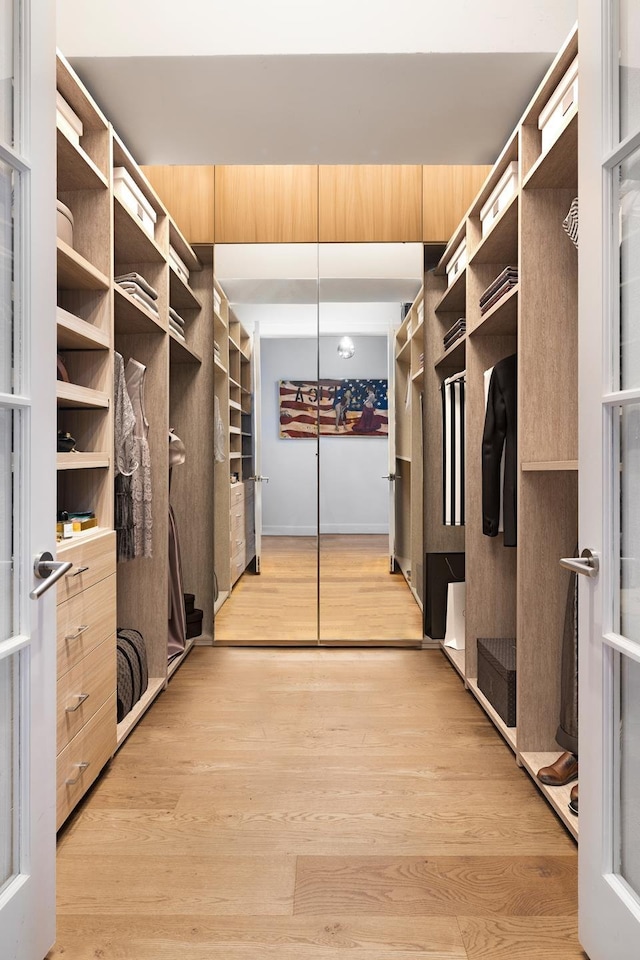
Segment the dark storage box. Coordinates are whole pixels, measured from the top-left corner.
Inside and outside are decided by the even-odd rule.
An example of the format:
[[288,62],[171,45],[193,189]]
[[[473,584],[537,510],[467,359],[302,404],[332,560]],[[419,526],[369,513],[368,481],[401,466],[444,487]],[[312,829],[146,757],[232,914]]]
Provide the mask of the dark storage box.
[[195,595],[192,593],[184,593],[185,612],[187,615],[193,612],[195,607]]
[[478,669],[478,687],[492,705],[508,727],[516,727],[516,642],[514,638],[477,638]]
[[202,632],[203,611],[195,607],[191,612],[187,613],[186,618],[187,622],[186,629],[186,638],[189,639],[200,636]]

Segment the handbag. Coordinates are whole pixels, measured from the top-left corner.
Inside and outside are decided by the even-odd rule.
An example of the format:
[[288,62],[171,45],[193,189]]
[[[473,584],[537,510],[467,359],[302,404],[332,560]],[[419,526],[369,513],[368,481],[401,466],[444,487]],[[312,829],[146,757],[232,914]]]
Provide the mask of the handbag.
[[466,583],[462,582],[452,582],[448,583],[447,600],[446,631],[445,630],[444,646],[458,650],[465,650],[465,607]]

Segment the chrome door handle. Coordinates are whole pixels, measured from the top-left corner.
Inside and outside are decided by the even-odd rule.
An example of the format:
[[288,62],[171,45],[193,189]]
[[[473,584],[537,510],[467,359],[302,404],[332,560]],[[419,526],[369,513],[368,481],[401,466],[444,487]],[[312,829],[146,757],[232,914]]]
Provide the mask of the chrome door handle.
[[265,476],[255,475],[248,478],[249,481],[254,480],[252,481],[259,482],[266,482],[268,483],[270,478]]
[[597,553],[586,548],[582,552],[580,558],[561,558],[559,562],[561,566],[573,572],[592,578],[597,577],[599,572],[599,558]]
[[39,598],[69,571],[73,565],[71,561],[54,561],[51,553],[46,551],[36,556],[34,563],[34,574],[36,578],[44,581],[30,592],[29,597],[34,600]]
[[386,479],[390,481],[394,481],[398,478],[396,473],[389,473],[391,474],[382,477],[382,479]]

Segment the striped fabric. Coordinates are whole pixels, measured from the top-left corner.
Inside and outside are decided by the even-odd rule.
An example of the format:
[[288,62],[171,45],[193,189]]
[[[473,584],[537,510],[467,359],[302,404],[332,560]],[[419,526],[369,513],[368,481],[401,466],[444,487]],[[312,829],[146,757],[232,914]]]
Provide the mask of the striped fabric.
[[443,423],[443,524],[450,526],[462,526],[465,522],[464,510],[465,502],[465,375],[463,373],[444,380],[441,387]]
[[569,237],[576,247],[578,247],[579,225],[579,207],[578,198],[576,197],[572,202],[568,213],[563,222],[563,227]]

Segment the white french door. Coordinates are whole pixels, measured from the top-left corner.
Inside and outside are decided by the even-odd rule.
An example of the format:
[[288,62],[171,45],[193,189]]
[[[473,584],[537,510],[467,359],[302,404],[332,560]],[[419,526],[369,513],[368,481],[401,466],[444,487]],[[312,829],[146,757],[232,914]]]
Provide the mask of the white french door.
[[269,479],[262,476],[262,424],[260,338],[260,329],[259,322],[256,322],[252,340],[253,412],[252,442],[253,447],[254,487],[254,519],[255,541],[255,556],[256,574],[261,574],[262,532],[262,516],[263,512],[262,493],[262,484]]
[[398,508],[396,504],[396,497],[399,489],[396,483],[396,426],[395,403],[395,374],[396,366],[395,353],[397,328],[392,323],[389,328],[388,339],[388,462],[389,502],[388,516],[389,530],[389,562],[390,572],[394,573],[396,569],[396,512]]
[[640,929],[640,0],[581,0],[579,10],[580,44],[579,238],[580,306],[580,544],[599,555],[599,575],[580,578],[580,939],[591,960],[631,960],[639,955]]
[[0,0],[0,954],[3,960],[41,960],[53,942],[55,930],[55,687],[56,665],[55,590],[34,601],[28,597],[35,587],[34,556],[55,549],[55,281],[55,14],[52,0]]

